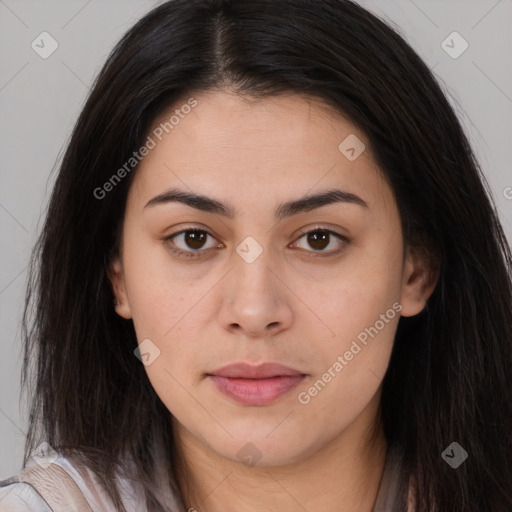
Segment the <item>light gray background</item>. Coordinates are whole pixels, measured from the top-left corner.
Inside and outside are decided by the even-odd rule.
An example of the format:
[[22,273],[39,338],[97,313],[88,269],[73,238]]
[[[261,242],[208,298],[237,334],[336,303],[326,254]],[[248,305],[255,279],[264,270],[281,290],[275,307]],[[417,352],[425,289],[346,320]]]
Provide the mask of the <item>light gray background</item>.
[[[1,259],[0,270],[0,320],[1,324],[0,393],[0,480],[20,471],[27,423],[27,406],[19,403],[21,356],[20,322],[27,275],[27,264],[56,173],[52,169],[58,161],[94,78],[114,44],[131,25],[158,2],[145,0],[52,0],[0,0],[0,141],[1,147],[0,196]],[[512,138],[512,0],[360,0],[361,4],[396,24],[399,30],[433,70],[458,113],[472,142],[491,187],[508,239],[512,241],[512,174],[510,161]],[[31,43],[44,31],[48,31],[60,46],[49,58],[44,60],[31,48]],[[458,31],[470,45],[458,59],[451,58],[440,45],[454,31]]]

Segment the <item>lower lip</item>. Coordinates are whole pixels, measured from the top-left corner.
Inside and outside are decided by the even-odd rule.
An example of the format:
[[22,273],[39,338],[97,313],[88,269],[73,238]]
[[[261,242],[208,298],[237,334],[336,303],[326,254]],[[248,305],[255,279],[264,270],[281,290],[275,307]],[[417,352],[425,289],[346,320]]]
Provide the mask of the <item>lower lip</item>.
[[301,383],[305,376],[303,375],[289,375],[258,379],[231,378],[212,375],[210,377],[218,390],[227,396],[245,405],[260,406],[270,404],[290,391]]

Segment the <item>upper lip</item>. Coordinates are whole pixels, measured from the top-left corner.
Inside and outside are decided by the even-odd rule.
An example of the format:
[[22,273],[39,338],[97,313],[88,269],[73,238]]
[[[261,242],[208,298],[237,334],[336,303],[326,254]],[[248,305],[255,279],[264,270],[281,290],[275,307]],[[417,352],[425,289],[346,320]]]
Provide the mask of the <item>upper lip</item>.
[[237,363],[228,365],[218,369],[209,374],[229,378],[239,378],[258,379],[269,378],[279,376],[285,376],[304,375],[302,372],[278,363],[272,362],[267,362],[256,366],[245,363]]

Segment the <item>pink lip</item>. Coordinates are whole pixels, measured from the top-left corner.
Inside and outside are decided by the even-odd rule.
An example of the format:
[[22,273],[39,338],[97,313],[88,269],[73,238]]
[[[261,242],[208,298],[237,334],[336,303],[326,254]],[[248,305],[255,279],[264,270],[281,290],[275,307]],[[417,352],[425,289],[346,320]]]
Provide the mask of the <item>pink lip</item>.
[[254,367],[245,363],[237,363],[220,368],[208,375],[220,392],[242,404],[257,406],[266,405],[276,400],[287,393],[296,386],[304,379],[305,375],[298,371],[277,363],[265,363]]

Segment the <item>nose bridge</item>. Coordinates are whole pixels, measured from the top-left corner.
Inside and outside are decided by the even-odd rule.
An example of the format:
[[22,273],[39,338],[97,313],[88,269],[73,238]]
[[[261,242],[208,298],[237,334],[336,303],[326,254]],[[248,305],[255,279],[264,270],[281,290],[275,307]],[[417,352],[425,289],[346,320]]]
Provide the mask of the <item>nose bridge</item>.
[[266,292],[270,294],[271,290],[273,274],[271,270],[272,264],[271,259],[272,251],[269,247],[268,240],[262,240],[262,236],[259,237],[261,243],[252,236],[248,236],[241,241],[236,248],[236,255],[234,255],[235,268],[233,277],[236,282],[253,290],[259,292]]
[[279,280],[274,273],[275,262],[273,260],[273,251],[268,249],[251,237],[247,237],[236,248],[236,254],[233,254],[233,268],[224,289],[220,319],[226,328],[230,329],[234,326],[245,331],[250,335],[263,335],[270,327],[278,330],[289,326],[292,318],[292,313],[286,295],[286,288],[281,285]]

